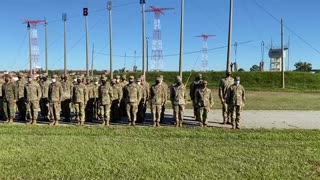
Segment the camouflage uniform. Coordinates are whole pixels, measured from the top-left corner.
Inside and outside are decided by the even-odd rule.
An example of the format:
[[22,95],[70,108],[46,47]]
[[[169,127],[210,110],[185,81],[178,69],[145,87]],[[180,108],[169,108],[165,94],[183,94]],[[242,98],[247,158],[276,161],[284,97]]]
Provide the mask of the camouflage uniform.
[[165,107],[168,97],[168,90],[169,90],[168,86],[163,80],[163,76],[161,75],[159,76],[160,80],[160,83],[164,92],[164,98],[165,96],[164,101],[164,102],[161,108],[161,113],[160,122],[163,122],[165,113]]
[[161,79],[159,76],[156,81],[156,84],[152,85],[150,89],[150,96],[151,110],[153,118],[153,126],[160,126],[160,120],[161,116],[162,108],[166,100],[166,91],[161,83]]
[[29,112],[30,118],[29,124],[35,124],[37,123],[39,104],[39,102],[42,94],[40,85],[33,79],[33,76],[28,76],[28,82],[25,87],[24,91],[24,95],[26,99],[27,104],[27,108]]
[[24,74],[20,73],[19,73],[18,77],[19,79],[16,83],[17,98],[17,102],[16,103],[18,108],[20,119],[21,120],[25,121],[26,119],[26,104],[24,96],[24,88],[26,84],[25,77],[24,79]]
[[80,77],[78,77],[77,80],[77,84],[73,86],[73,94],[72,98],[75,109],[75,115],[78,120],[78,125],[84,125],[85,117],[85,113],[84,111],[88,97],[87,96],[86,86],[83,84]]
[[3,104],[2,88],[3,82],[2,75],[0,75],[0,120],[3,120],[4,119]]
[[147,103],[149,98],[149,92],[150,88],[148,83],[144,81],[144,79],[143,77],[138,79],[138,84],[140,88],[140,90],[141,98],[138,106],[137,121],[141,122],[142,124],[145,120],[145,116],[147,107]]
[[113,92],[109,82],[108,84],[106,81],[107,80],[106,78],[102,78],[102,86],[101,84],[98,91],[99,93],[100,113],[100,118],[101,118],[103,122],[102,125],[104,125],[109,126],[110,116],[111,101],[113,96]]
[[121,85],[116,82],[116,80],[112,80],[112,85],[111,83],[113,95],[112,97],[111,114],[111,120],[114,122],[121,120],[120,102],[120,101],[122,98],[122,89]]
[[50,84],[51,84],[49,80],[47,80],[47,74],[44,74],[42,80],[40,82],[41,92],[42,90],[42,96],[40,100],[40,104],[41,114],[44,118],[49,119],[48,115],[49,111],[49,105],[48,96],[48,92]]
[[16,87],[12,79],[12,77],[11,75],[7,75],[5,78],[5,82],[2,86],[2,90],[3,104],[4,117],[7,122],[13,122],[13,119],[15,115],[15,103],[17,99]]
[[86,86],[87,94],[88,98],[86,103],[85,112],[86,116],[85,114],[86,120],[88,122],[92,122],[92,121],[94,117],[93,114],[94,116],[94,104],[95,100],[94,87],[92,83],[91,84],[91,80],[88,76],[86,82],[87,80]]
[[52,82],[49,87],[49,92],[48,97],[49,101],[50,119],[52,122],[48,125],[58,125],[60,120],[61,103],[63,95],[63,90],[62,86],[60,82],[57,82],[57,77],[58,76],[54,75],[52,77]]
[[62,103],[61,101],[62,116],[63,116],[65,121],[70,121],[70,117],[71,109],[70,110],[71,103],[71,99],[73,92],[73,83],[69,80],[68,79],[68,75],[63,75],[63,82],[62,80],[61,85],[63,90]]
[[228,105],[226,101],[227,96],[227,92],[229,88],[233,83],[234,85],[234,79],[230,76],[231,74],[230,72],[226,72],[226,78],[221,79],[219,86],[219,96],[222,106],[222,112],[223,120],[223,124],[231,124],[231,120],[229,111],[228,110]]
[[[122,95],[122,98],[120,102],[120,106],[121,116],[123,117],[127,116],[126,105],[125,98],[124,100]],[[128,86],[128,81],[126,79],[126,75],[122,75],[120,84],[122,88],[122,91],[124,91],[124,88],[127,84]]]
[[138,104],[140,100],[140,93],[138,85],[134,83],[134,77],[132,76],[130,76],[130,83],[125,86],[123,90],[123,97],[126,107],[127,114],[128,118],[128,125],[131,125],[135,126],[136,119],[136,115],[138,110]]
[[190,97],[192,101],[193,105],[194,117],[195,115],[196,121],[199,121],[198,117],[196,116],[197,112],[197,106],[194,100],[195,100],[195,93],[197,90],[198,89],[202,86],[203,81],[202,78],[202,74],[198,74],[198,75],[195,80],[195,81],[191,83],[190,88]]
[[[228,89],[227,98],[228,107],[231,115],[232,123],[232,129],[236,129],[235,128],[239,129],[240,127],[240,120],[241,118],[240,113],[244,105],[245,99],[245,90],[243,86],[241,85],[240,84],[240,77],[236,77],[235,79],[235,83]],[[236,83],[239,82],[238,84]]]
[[99,92],[98,92],[100,84],[99,86],[98,81],[98,79],[96,78],[95,77],[93,86],[92,89],[93,87],[92,93],[93,91],[93,96],[94,100],[92,101],[94,101],[93,106],[94,106],[93,111],[93,118],[98,119],[99,109],[99,105],[98,100],[99,96]]
[[207,88],[207,81],[203,81],[203,88],[198,89],[195,94],[195,101],[197,108],[197,115],[200,122],[200,126],[203,127],[207,127],[207,116],[210,109],[213,105],[214,104],[213,100],[213,96],[211,90]]
[[182,127],[184,111],[186,100],[185,87],[180,76],[178,76],[177,79],[176,83],[171,86],[170,91],[170,98],[172,105],[172,106],[174,113],[174,118],[176,125],[176,127]]

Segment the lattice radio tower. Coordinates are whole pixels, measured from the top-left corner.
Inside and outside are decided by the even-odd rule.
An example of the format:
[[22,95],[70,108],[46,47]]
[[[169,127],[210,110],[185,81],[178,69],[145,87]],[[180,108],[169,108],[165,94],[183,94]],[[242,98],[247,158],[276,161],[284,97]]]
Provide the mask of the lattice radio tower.
[[203,71],[207,71],[208,65],[208,48],[207,41],[209,37],[212,37],[216,35],[203,34],[201,35],[199,35],[195,37],[199,37],[203,38],[203,45],[201,53],[202,51],[202,69]]
[[37,20],[23,19],[24,23],[26,24],[30,34],[29,39],[30,37],[30,46],[32,47],[28,47],[31,49],[31,61],[32,63],[30,69],[34,71],[34,74],[36,70],[41,68],[39,62],[40,51],[39,49],[38,38],[37,25],[40,24],[45,24],[45,21],[43,20]]
[[164,15],[163,11],[168,10],[172,10],[175,8],[159,8],[154,6],[150,6],[151,9],[146,10],[145,12],[153,12],[154,14],[154,26],[153,35],[152,54],[152,58],[153,62],[152,69],[156,71],[161,71],[163,67],[163,59],[162,40],[161,33],[160,16],[161,14]]

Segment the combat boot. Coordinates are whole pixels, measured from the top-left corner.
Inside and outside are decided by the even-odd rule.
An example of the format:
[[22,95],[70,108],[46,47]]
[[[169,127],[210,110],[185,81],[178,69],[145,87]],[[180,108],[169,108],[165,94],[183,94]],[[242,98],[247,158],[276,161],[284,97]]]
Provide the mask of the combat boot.
[[131,126],[131,122],[129,120],[127,125],[130,126]]
[[156,123],[157,128],[158,127],[160,127],[160,122],[158,120]]
[[13,119],[9,119],[8,123],[11,123],[9,124],[13,123]]
[[176,120],[175,127],[179,127],[179,122],[177,121]]
[[80,126],[84,126],[84,121],[80,121]]
[[8,118],[5,122],[5,123],[9,123],[10,120]]
[[136,126],[135,121],[133,121],[132,124],[134,127]]
[[58,126],[60,124],[58,120],[56,120],[53,125]]
[[106,122],[103,118],[102,120],[102,124],[100,125],[105,126],[106,124]]
[[55,121],[51,121],[49,124],[49,126],[55,125]]
[[31,125],[33,120],[31,119],[25,124],[27,124]]
[[182,127],[182,122],[180,121],[179,123],[179,127]]
[[109,121],[106,121],[106,126],[109,127],[110,126]]
[[153,121],[153,127],[156,127],[157,125],[156,121]]
[[38,124],[37,123],[37,120],[35,120],[37,119],[33,120],[31,124],[34,125]]

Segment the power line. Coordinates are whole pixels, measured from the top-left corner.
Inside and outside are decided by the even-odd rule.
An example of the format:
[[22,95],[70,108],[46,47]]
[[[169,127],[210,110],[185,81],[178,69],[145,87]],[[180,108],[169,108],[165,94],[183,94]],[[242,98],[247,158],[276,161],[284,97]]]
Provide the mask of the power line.
[[[320,54],[320,51],[316,48],[310,43],[308,42],[295,32],[285,24],[284,23],[284,27],[299,39],[315,51],[319,54]],[[266,13],[270,16],[276,21],[279,23],[281,23],[281,20],[280,20],[273,15],[267,10],[258,3],[257,0],[255,0],[255,4]]]

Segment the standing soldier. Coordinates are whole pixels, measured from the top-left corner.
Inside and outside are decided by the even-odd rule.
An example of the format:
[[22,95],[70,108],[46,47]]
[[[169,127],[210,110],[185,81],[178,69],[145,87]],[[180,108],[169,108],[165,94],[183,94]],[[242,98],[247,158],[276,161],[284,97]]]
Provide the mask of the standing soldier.
[[150,88],[148,83],[144,80],[144,76],[142,74],[141,78],[138,79],[138,84],[140,88],[140,90],[141,98],[139,103],[138,108],[137,120],[142,123],[145,121],[145,120],[147,105],[149,97],[149,92]]
[[101,81],[102,83],[99,88],[99,95],[100,113],[100,117],[103,122],[102,123],[103,126],[109,126],[110,116],[111,100],[113,96],[112,88],[110,85],[110,83],[107,83],[107,79],[106,77],[102,77]]
[[184,85],[182,82],[182,78],[179,76],[177,76],[176,81],[176,83],[171,86],[170,93],[170,98],[172,105],[172,106],[174,113],[174,118],[176,126],[177,127],[182,127],[184,111],[185,106],[186,102],[185,86]]
[[85,116],[86,120],[84,121],[91,122],[92,122],[93,117],[94,119],[93,113],[94,115],[93,109],[94,111],[94,88],[93,90],[94,86],[93,85],[90,77],[87,77],[86,80],[86,87],[88,99],[87,100],[85,110]]
[[57,82],[57,75],[53,75],[52,78],[52,82],[49,87],[49,92],[48,96],[49,102],[50,117],[51,123],[48,125],[59,125],[60,115],[61,107],[61,103],[63,95],[63,89],[60,82]]
[[230,86],[234,84],[234,80],[231,76],[231,72],[230,71],[226,71],[226,77],[222,79],[221,79],[219,87],[219,96],[222,106],[222,112],[223,120],[223,124],[231,124],[231,120],[230,116],[231,116],[228,110],[228,105],[226,101],[227,96],[227,92]]
[[200,126],[203,127],[207,127],[207,119],[208,113],[214,104],[213,100],[213,96],[211,91],[208,87],[207,89],[207,81],[203,81],[202,88],[198,89],[195,94],[195,103],[197,107],[197,114],[198,118],[196,118],[200,120]]
[[48,75],[46,74],[45,73],[42,77],[42,80],[40,81],[40,85],[42,93],[42,96],[40,102],[41,115],[46,119],[49,120],[49,111],[48,96],[48,92],[50,84],[51,84],[49,80],[47,79]]
[[25,87],[24,91],[24,95],[26,99],[27,105],[27,106],[29,113],[30,119],[28,124],[32,124],[33,125],[37,124],[38,112],[39,106],[39,102],[42,94],[40,85],[36,82],[35,83],[33,75],[29,75],[28,78],[28,82]]
[[12,123],[15,115],[15,104],[17,100],[16,86],[15,85],[12,79],[12,76],[8,74],[8,75],[5,76],[5,82],[2,86],[2,90],[3,104],[4,117],[7,123]]
[[195,100],[195,92],[201,87],[203,82],[202,78],[202,74],[198,74],[195,79],[190,85],[190,97],[192,101],[193,105],[193,108],[194,116],[196,120],[196,121],[200,121],[199,120],[196,114],[197,114],[197,108],[196,104],[194,100]]
[[99,85],[100,87],[98,80],[98,78],[94,78],[93,91],[94,102],[93,117],[94,119],[98,119],[99,107],[98,102],[99,94],[98,89],[99,91]]
[[18,97],[17,103],[16,103],[18,108],[19,114],[19,118],[21,121],[25,121],[26,119],[26,104],[24,96],[24,88],[26,84],[25,78],[23,73],[19,73],[18,75],[18,79],[19,79],[16,83],[17,99]]
[[130,76],[129,80],[129,84],[128,84],[124,87],[123,94],[123,98],[126,106],[126,110],[128,118],[128,123],[129,127],[131,125],[135,126],[137,111],[138,113],[138,105],[140,98],[140,93],[138,85],[134,83],[134,76]]
[[120,101],[122,98],[122,88],[120,84],[118,84],[116,79],[114,79],[111,81],[112,91],[113,93],[111,107],[111,121],[116,122],[121,120],[120,102]]
[[151,86],[150,91],[150,96],[151,110],[153,118],[153,125],[154,127],[158,126],[159,128],[160,124],[160,120],[161,116],[162,108],[166,100],[166,94],[165,90],[161,84],[161,77],[157,77],[155,84]]
[[234,83],[228,90],[227,101],[229,109],[231,115],[232,123],[232,129],[236,129],[234,128],[240,129],[240,121],[241,117],[240,114],[245,101],[245,90],[243,86],[241,85],[240,84],[240,77],[236,77]]
[[164,98],[165,96],[163,104],[161,108],[161,111],[160,122],[163,122],[164,118],[165,111],[165,107],[168,96],[168,86],[164,81],[163,75],[161,75],[159,76],[160,80],[160,83],[164,93]]
[[69,76],[66,74],[62,76],[62,80],[61,84],[63,91],[62,101],[61,104],[62,114],[64,117],[64,121],[69,122],[70,120],[70,116],[71,110],[70,108],[71,104],[71,99],[73,92],[72,94],[73,88],[73,83],[69,80]]
[[82,80],[80,76],[78,77],[77,78],[77,85],[76,83],[73,87],[73,94],[72,98],[75,109],[75,114],[76,118],[78,121],[78,125],[79,125],[83,126],[85,121],[85,113],[84,111],[88,97],[87,96],[86,87],[82,82]]
[[4,119],[3,104],[2,88],[3,82],[3,76],[4,75],[0,74],[0,120],[3,120]]
[[[122,117],[125,116],[127,116],[126,105],[125,101],[123,98],[120,103],[120,108]],[[128,83],[126,80],[126,75],[124,75],[126,74],[122,75],[120,83],[122,88],[122,92],[124,89],[124,88]]]

